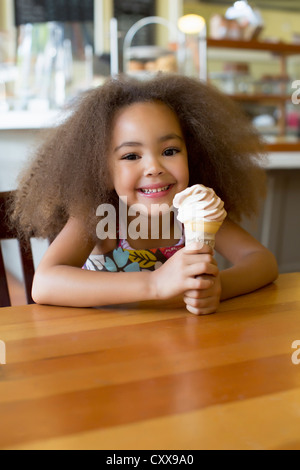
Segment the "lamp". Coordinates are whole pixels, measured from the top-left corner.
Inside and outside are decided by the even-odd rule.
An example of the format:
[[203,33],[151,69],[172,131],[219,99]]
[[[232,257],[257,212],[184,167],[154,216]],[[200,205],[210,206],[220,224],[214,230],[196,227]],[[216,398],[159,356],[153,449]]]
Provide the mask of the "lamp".
[[180,30],[181,31],[185,34],[200,34],[205,27],[206,27],[206,24],[204,18],[198,15],[193,14],[189,14],[182,17],[178,20],[178,26]]
[[179,19],[178,24],[178,29],[186,35],[186,42],[187,46],[191,49],[195,49],[196,53],[193,58],[194,63],[198,64],[198,69],[197,74],[202,81],[207,81],[207,32],[206,23],[204,18],[198,15],[193,14],[189,14],[184,16]]
[[240,0],[235,2],[234,2],[233,6],[229,8],[226,12],[225,17],[230,20],[234,19],[238,19],[242,17],[244,17],[251,21],[255,18],[254,12],[252,8],[249,4],[247,0]]
[[234,2],[233,6],[227,9],[225,14],[225,18],[229,20],[236,20],[244,29],[248,28],[251,35],[248,39],[253,39],[257,37],[263,28],[264,24],[262,17],[259,11],[251,7],[247,0],[240,0]]

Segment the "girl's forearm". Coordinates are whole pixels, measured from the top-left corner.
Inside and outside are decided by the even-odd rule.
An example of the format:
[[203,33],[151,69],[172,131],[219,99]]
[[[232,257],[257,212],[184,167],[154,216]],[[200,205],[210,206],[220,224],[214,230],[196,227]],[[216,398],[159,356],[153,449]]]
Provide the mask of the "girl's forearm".
[[271,283],[277,279],[278,275],[278,268],[276,260],[272,253],[266,250],[249,254],[245,257],[236,265],[221,272],[221,279],[222,289],[221,300],[224,300],[252,292]]
[[115,304],[132,303],[138,302],[146,300],[149,301],[155,299],[155,293],[151,281],[150,272],[126,273],[113,273],[86,271],[79,268],[67,266],[56,266],[50,268],[46,271],[37,271],[33,285],[33,298],[36,303],[41,304],[75,307],[97,307]]

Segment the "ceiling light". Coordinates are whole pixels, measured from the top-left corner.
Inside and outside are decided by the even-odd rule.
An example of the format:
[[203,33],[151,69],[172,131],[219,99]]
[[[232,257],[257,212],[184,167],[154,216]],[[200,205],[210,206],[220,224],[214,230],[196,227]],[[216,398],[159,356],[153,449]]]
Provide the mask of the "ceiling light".
[[198,15],[192,14],[188,15],[186,15],[180,18],[178,22],[178,26],[181,32],[185,34],[198,34],[204,29],[205,29],[206,24],[204,18]]

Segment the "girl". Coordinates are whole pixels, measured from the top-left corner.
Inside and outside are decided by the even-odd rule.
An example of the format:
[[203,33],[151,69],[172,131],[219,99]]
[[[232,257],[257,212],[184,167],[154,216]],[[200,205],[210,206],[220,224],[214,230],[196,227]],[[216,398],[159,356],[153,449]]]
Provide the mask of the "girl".
[[[23,175],[13,206],[13,219],[24,235],[49,238],[53,241],[36,272],[33,288],[33,298],[38,303],[64,306],[87,307],[135,303],[150,301],[152,305],[162,305],[167,301],[179,306],[185,305],[190,312],[197,315],[215,313],[221,300],[250,292],[274,281],[277,276],[277,264],[272,254],[236,224],[243,215],[250,216],[257,210],[259,198],[264,192],[265,175],[261,167],[262,147],[258,136],[244,116],[231,101],[216,90],[194,79],[172,75],[161,75],[150,81],[140,82],[127,78],[111,79],[103,86],[87,93],[80,101],[69,119],[53,131]],[[174,196],[179,192],[197,183],[213,188],[225,203],[228,217],[216,237],[216,250],[232,264],[232,268],[219,272],[212,250],[195,245],[189,252],[184,246],[184,237],[176,231],[175,217],[171,209]],[[114,223],[112,214],[116,213],[117,221],[122,210],[126,226]],[[167,240],[162,225],[165,220],[170,224]],[[109,228],[106,232],[101,224],[106,217]],[[155,236],[150,228],[156,222]],[[114,210],[108,218],[109,207]]]

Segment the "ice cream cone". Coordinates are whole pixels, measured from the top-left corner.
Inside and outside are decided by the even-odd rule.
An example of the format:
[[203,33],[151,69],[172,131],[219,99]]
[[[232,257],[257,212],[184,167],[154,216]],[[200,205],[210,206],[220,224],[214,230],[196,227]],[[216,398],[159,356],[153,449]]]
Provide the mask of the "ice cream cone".
[[213,189],[198,184],[188,188],[175,196],[173,203],[174,207],[178,209],[178,213],[177,217],[180,222],[184,224],[185,231],[186,245],[187,246],[194,242],[201,243],[211,246],[214,250],[215,244],[215,236],[227,216],[227,213],[224,207],[224,203],[215,193]]
[[188,246],[192,243],[196,242],[197,243],[201,243],[211,246],[214,250],[215,246],[215,236],[222,224],[222,222],[208,221],[201,221],[188,221],[184,223],[185,232],[186,246]]

